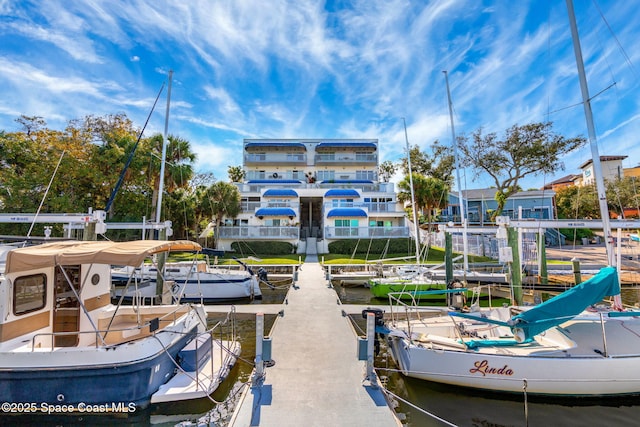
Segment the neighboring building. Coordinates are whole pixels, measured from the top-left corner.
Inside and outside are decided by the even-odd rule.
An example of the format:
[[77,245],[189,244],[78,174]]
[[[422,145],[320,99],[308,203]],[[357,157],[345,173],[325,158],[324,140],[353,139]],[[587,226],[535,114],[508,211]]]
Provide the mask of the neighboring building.
[[[555,190],[530,190],[516,193],[507,199],[502,215],[515,219],[554,219],[554,204]],[[497,202],[495,198],[496,188],[465,190],[462,193],[466,203],[466,215],[468,219],[468,224],[484,226],[492,224],[491,219],[492,214],[497,208]],[[444,222],[451,221],[460,222],[460,201],[458,192],[452,192],[449,196],[449,207],[443,211],[440,220]]]
[[560,189],[576,185],[579,180],[580,182],[582,178],[581,175],[570,174],[544,185],[542,189],[545,190],[550,190],[557,191]]
[[229,250],[233,241],[272,240],[286,241],[297,245],[299,253],[308,245],[316,245],[318,252],[323,253],[328,251],[328,243],[340,239],[358,239],[409,237],[409,231],[404,210],[398,201],[393,183],[378,182],[379,151],[377,139],[245,139],[243,145],[243,169],[245,173],[245,181],[237,184],[241,194],[242,212],[235,218],[226,220],[224,226],[220,227],[219,248]]
[[[629,156],[600,156],[600,161],[604,180],[611,180],[620,179],[624,176],[622,164],[622,161]],[[582,171],[582,185],[590,185],[595,183],[595,180],[593,168],[593,161],[590,159],[579,166]]]

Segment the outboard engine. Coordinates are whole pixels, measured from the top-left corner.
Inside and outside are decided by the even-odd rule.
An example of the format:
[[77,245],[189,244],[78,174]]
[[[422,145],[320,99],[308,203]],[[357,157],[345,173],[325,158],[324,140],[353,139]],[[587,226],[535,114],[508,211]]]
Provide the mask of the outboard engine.
[[[380,309],[372,308],[368,308],[362,311],[362,318],[367,319],[369,313],[373,313],[375,318],[375,323],[376,329],[384,326],[384,311]],[[380,334],[376,332],[374,340],[374,353],[377,357],[380,351],[380,342],[379,340]]]
[[268,273],[266,269],[262,267],[260,267],[257,273],[257,277],[259,281],[259,282],[263,282],[269,286],[272,290],[276,287],[268,281]]
[[[466,303],[466,297],[463,290],[459,292],[452,292],[447,294],[447,305],[458,310],[463,308]],[[447,285],[447,289],[450,290],[460,289],[464,288],[463,283],[456,279],[450,281]]]

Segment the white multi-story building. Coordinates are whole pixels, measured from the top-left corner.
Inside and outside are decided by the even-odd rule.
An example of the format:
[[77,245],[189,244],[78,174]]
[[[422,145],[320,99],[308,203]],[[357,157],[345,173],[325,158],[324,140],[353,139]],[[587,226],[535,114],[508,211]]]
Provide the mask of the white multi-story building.
[[398,203],[393,183],[378,181],[379,152],[378,139],[245,139],[243,146],[243,169],[245,173],[245,181],[237,184],[241,194],[242,212],[235,218],[226,220],[224,226],[220,228],[219,248],[229,250],[233,241],[264,240],[287,241],[297,246],[299,252],[306,248],[309,254],[308,245],[314,245],[319,253],[327,253],[329,242],[339,239],[360,239],[409,237],[409,230],[402,205]]

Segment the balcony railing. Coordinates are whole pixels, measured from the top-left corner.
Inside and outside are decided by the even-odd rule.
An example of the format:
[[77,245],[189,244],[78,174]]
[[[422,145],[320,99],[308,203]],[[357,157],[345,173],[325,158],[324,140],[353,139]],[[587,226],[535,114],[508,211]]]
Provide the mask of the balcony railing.
[[370,216],[372,213],[389,212],[404,212],[400,205],[395,202],[342,202],[329,202],[324,204],[324,209],[329,210],[334,208],[347,207],[358,207],[367,209]]
[[219,237],[223,239],[241,239],[245,240],[254,239],[271,239],[269,240],[279,239],[290,240],[299,238],[299,226],[224,226],[219,228]]
[[355,163],[355,164],[362,163],[377,163],[379,157],[375,154],[364,154],[344,153],[333,153],[331,154],[316,154],[314,159],[316,164],[325,164],[329,163],[332,164]]
[[393,227],[325,227],[324,237],[328,239],[353,238],[380,238],[403,237],[409,237],[409,228],[405,226],[397,226]]
[[296,164],[301,163],[306,164],[306,154],[300,153],[293,154],[279,153],[260,153],[258,154],[245,154],[244,159],[244,163],[258,163],[262,164],[275,163],[287,163]]

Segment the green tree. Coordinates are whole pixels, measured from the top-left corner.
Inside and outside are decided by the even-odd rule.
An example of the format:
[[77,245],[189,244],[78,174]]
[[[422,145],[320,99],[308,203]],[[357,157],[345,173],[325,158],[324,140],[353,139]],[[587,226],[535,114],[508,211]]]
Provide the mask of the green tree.
[[491,177],[497,190],[495,196],[498,206],[493,214],[494,218],[502,213],[507,199],[518,191],[520,180],[530,175],[553,172],[564,169],[564,165],[561,160],[563,156],[586,142],[584,137],[567,138],[553,133],[551,123],[534,123],[521,126],[515,125],[508,129],[501,140],[496,133],[483,134],[481,128],[474,132],[470,143],[466,138],[460,146],[465,165],[473,167],[477,177],[482,173],[486,173]]
[[230,180],[230,182],[235,183],[241,183],[245,179],[246,175],[245,171],[243,170],[241,166],[228,166],[228,176]]
[[214,238],[214,247],[218,247],[219,233],[219,227],[225,218],[235,218],[241,212],[241,198],[239,190],[235,185],[222,181],[218,181],[207,189],[202,200],[202,207],[205,212],[209,212],[215,225]]
[[558,219],[575,219],[600,218],[600,214],[596,190],[594,185],[589,185],[585,186],[570,186],[562,188],[556,191],[555,200]]
[[[427,228],[431,228],[436,210],[446,208],[448,201],[448,185],[442,180],[415,173],[412,176],[413,180],[416,209],[424,215],[427,219]],[[398,194],[398,200],[403,201],[411,201],[411,189],[409,177],[407,175],[398,185],[401,191]]]
[[378,174],[380,178],[381,178],[383,182],[389,182],[391,178],[395,173],[398,167],[398,166],[389,160],[381,162],[378,168]]
[[[172,192],[179,188],[183,189],[188,186],[190,181],[194,175],[193,165],[197,157],[192,151],[188,141],[179,137],[169,135],[166,150],[166,155],[164,181],[164,191],[168,193]],[[162,134],[155,134],[146,141],[147,151],[149,158],[149,175],[153,190],[151,206],[151,218],[155,219],[156,214],[160,177],[162,148],[164,141]]]
[[[431,154],[426,153],[421,151],[418,145],[413,146],[410,150],[410,157],[413,172],[429,177],[435,178],[445,182],[450,188],[453,181],[454,158],[452,147],[441,145],[437,139],[431,146]],[[399,166],[405,176],[408,176],[408,163],[406,157],[400,161]]]

